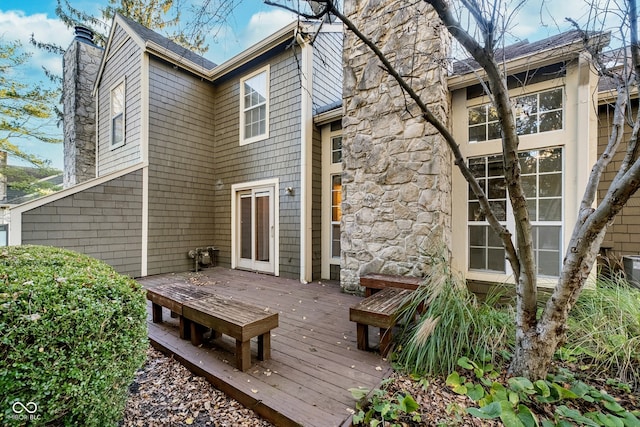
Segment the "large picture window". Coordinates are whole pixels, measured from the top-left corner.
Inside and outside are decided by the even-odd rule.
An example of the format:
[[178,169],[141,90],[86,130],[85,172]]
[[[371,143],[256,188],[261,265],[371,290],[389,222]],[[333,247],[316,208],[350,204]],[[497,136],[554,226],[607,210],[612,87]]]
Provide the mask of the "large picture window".
[[[539,275],[557,277],[560,271],[562,239],[563,158],[561,148],[550,148],[519,153],[522,179],[532,226],[534,250]],[[509,273],[502,242],[489,225],[477,199],[469,187],[468,206],[469,270]],[[503,175],[502,156],[496,155],[469,159],[469,167],[483,189],[499,221],[511,229],[515,229],[514,221],[510,206],[507,202],[507,193],[505,180]]]
[[124,145],[125,141],[125,82],[123,81],[111,89],[110,100],[111,126],[111,146],[114,148]]
[[[549,90],[526,95],[515,98],[515,110],[517,133],[521,135],[527,135],[563,129],[563,88],[556,88]],[[481,142],[501,138],[500,127],[496,109],[490,103],[478,106],[470,107],[468,111],[468,139],[470,143]]]
[[269,107],[268,101],[269,95],[269,68],[265,67],[257,72],[252,74],[241,80],[241,113],[240,120],[241,144],[249,143],[264,139],[268,137],[269,119],[268,121]]

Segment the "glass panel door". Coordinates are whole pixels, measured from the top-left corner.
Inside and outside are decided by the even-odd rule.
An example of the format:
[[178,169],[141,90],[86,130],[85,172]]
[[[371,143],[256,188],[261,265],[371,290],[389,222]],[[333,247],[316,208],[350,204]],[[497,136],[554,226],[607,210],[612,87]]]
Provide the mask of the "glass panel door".
[[239,267],[258,271],[274,273],[274,249],[275,245],[274,226],[274,218],[273,187],[241,191],[237,193],[239,218],[238,219],[238,240],[239,244],[238,263]]

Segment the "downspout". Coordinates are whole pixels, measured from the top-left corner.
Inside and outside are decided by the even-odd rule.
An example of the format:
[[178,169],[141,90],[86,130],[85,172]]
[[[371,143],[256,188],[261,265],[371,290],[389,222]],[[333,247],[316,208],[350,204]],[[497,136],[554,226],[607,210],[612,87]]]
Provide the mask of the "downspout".
[[301,103],[300,107],[301,117],[301,128],[300,132],[301,142],[301,162],[300,221],[300,282],[305,283],[312,281],[312,165],[312,149],[313,125],[312,102],[312,85],[313,57],[312,46],[306,42],[301,34],[297,30],[295,36],[297,44],[301,47],[301,64],[300,68],[301,94]]

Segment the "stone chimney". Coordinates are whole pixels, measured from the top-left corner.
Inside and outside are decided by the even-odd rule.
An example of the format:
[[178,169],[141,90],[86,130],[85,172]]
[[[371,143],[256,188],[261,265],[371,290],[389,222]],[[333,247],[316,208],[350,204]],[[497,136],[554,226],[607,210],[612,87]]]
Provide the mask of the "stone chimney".
[[76,27],[74,40],[64,54],[63,63],[63,93],[62,97],[64,113],[63,117],[64,127],[64,187],[67,188],[95,177],[95,153],[96,149],[95,110],[95,103],[92,92],[102,56],[103,49],[93,44],[93,33],[85,27]]
[[[450,253],[451,219],[451,160],[449,150],[441,136],[422,119],[420,111],[404,94],[394,79],[384,72],[381,63],[367,47],[348,30],[345,35],[343,57],[344,66],[343,103],[346,112],[343,121],[343,197],[341,229],[341,287],[350,292],[359,290],[359,278],[365,274],[374,273],[423,277],[429,270],[429,261],[425,254],[436,250],[439,255]],[[408,4],[399,0],[344,0],[344,12],[382,51],[402,76],[409,76],[408,81],[435,114],[447,122],[449,107],[446,60],[450,45],[449,38],[430,6],[423,2]]]

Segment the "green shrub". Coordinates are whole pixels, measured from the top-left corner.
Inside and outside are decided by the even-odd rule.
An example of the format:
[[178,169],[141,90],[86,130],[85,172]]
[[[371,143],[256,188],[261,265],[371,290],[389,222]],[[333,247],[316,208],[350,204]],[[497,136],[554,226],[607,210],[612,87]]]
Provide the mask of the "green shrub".
[[134,280],[119,274],[102,262],[74,252],[47,247],[24,246],[3,248],[0,252],[0,425],[114,425],[121,419],[129,386],[137,369],[143,364],[148,344],[146,330],[146,304],[141,287]]

